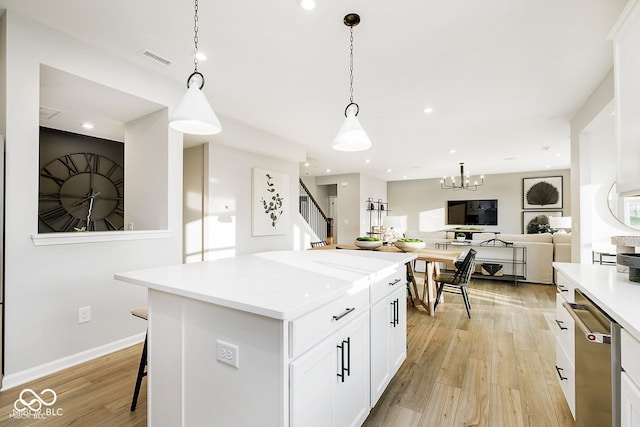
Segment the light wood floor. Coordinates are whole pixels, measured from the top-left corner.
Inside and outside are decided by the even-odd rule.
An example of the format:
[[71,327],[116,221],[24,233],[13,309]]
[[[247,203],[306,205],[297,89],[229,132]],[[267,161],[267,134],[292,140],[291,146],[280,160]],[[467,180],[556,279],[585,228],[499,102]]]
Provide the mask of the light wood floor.
[[[516,287],[511,283],[476,279],[470,288],[472,319],[468,321],[460,295],[445,295],[446,303],[439,307],[435,317],[430,317],[422,310],[408,308],[408,357],[367,420],[365,426],[404,427],[413,426],[442,427],[446,426],[533,427],[574,426],[571,416],[555,377],[555,343],[554,338],[555,286],[523,284]],[[16,388],[0,393],[0,426],[146,426],[146,378],[134,413],[129,410],[141,349],[138,345]],[[24,387],[39,392],[48,387],[56,391],[59,400],[52,407],[62,409],[62,415],[35,421],[9,419],[14,403]]]

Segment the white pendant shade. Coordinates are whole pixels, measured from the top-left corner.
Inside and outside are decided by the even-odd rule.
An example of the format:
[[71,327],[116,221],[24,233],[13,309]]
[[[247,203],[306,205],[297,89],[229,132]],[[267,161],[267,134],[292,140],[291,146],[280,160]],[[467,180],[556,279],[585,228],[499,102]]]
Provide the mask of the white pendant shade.
[[370,140],[353,111],[349,110],[346,118],[336,137],[333,142],[332,148],[339,151],[361,151],[369,149],[372,145]]
[[170,120],[169,125],[174,129],[184,133],[198,135],[210,135],[220,133],[222,129],[220,122],[201,89],[197,85],[193,84],[188,89],[177,106]]

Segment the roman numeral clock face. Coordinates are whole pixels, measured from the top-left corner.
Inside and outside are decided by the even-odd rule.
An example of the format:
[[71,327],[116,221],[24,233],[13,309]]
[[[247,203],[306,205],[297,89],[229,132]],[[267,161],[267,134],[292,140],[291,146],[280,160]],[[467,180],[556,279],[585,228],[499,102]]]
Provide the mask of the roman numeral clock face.
[[82,226],[88,231],[99,231],[122,230],[124,226],[124,171],[121,165],[102,155],[91,153],[75,153],[62,156],[48,163],[40,169],[39,196],[39,232],[70,232],[82,230]]

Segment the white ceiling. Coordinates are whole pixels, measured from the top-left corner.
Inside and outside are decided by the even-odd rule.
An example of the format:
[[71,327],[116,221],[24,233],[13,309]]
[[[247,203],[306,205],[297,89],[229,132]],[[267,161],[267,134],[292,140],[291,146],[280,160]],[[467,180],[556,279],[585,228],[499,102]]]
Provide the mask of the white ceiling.
[[[223,123],[228,116],[307,147],[310,166],[301,172],[313,175],[360,172],[387,180],[413,179],[455,174],[461,160],[474,175],[569,167],[569,122],[612,66],[612,45],[606,37],[627,0],[408,0],[401,2],[374,0],[317,0],[318,8],[309,12],[298,8],[296,0],[199,0],[199,47],[209,58],[198,66],[207,79],[204,91]],[[0,0],[0,7],[13,10],[155,72],[183,82],[193,69],[193,4],[184,0],[113,0],[106,2],[80,2],[76,0]],[[342,123],[348,99],[349,33],[341,18],[349,12],[359,13],[363,21],[354,30],[354,101],[360,105],[360,120],[372,141],[372,150],[355,153],[334,152],[330,144]],[[144,48],[173,62],[168,66],[160,65],[139,55]],[[422,111],[429,106],[435,111],[428,116]]]

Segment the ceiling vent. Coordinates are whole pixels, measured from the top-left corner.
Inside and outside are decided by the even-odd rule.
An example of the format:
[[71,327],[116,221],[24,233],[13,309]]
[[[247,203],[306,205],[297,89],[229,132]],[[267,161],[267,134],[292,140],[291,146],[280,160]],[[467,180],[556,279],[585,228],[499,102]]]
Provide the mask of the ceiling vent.
[[50,119],[56,115],[60,113],[60,111],[52,108],[41,106],[39,108],[39,115],[40,119]]
[[164,65],[167,66],[171,64],[171,61],[168,60],[146,49],[143,50],[139,52],[142,56],[143,56],[153,61]]

